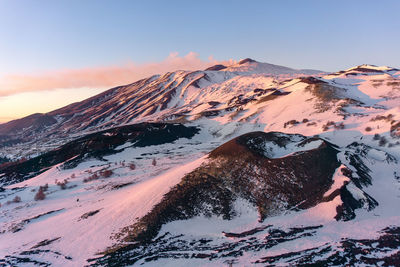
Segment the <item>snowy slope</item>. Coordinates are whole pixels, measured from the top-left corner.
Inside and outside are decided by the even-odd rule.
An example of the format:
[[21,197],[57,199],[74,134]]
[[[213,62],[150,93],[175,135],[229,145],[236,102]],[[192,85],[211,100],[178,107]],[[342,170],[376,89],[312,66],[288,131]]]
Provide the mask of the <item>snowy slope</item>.
[[[190,72],[180,71],[152,77],[129,85],[116,88],[95,97],[50,113],[57,122],[41,124],[41,132],[33,124],[14,135],[25,140],[17,144],[1,147],[1,155],[20,157],[24,155],[33,156],[93,131],[97,139],[87,139],[88,150],[52,165],[44,162],[38,174],[22,170],[24,162],[16,164],[21,174],[19,182],[0,187],[0,263],[19,266],[46,265],[82,266],[86,264],[111,266],[142,264],[150,266],[218,266],[231,265],[246,266],[255,264],[298,265],[313,263],[321,265],[378,265],[395,266],[399,264],[400,252],[400,168],[398,164],[400,157],[400,71],[394,68],[363,65],[334,73],[309,73],[246,60],[235,65],[213,70]],[[107,154],[97,154],[99,147],[90,145],[93,140],[104,145],[113,132],[96,133],[99,129],[150,121],[177,122],[200,129],[196,134],[165,143],[137,146],[128,140],[120,143]],[[230,192],[234,198],[199,199],[193,213],[183,205],[174,205],[167,196],[190,187],[195,196],[204,196],[211,192]],[[151,227],[146,218],[153,218],[162,223],[153,229],[147,243],[137,237],[139,227]],[[186,210],[185,215],[160,217],[165,207],[178,211]],[[48,187],[45,200],[33,200],[39,188],[47,183]],[[267,194],[271,190],[277,193],[270,212],[266,212]],[[311,172],[322,167],[324,162],[330,164],[330,171],[322,175]],[[325,182],[308,188],[304,181],[323,178]],[[326,143],[336,155],[323,158],[323,150]],[[11,174],[0,166],[0,178],[3,182]],[[191,181],[201,181],[206,174],[206,182],[187,187]],[[316,198],[307,198],[315,188],[320,188]],[[218,213],[218,207],[229,208],[227,213]],[[214,191],[206,191],[204,185],[214,185]],[[35,139],[29,139],[30,130],[35,131]],[[105,170],[112,170],[111,177],[106,177]],[[68,180],[63,190],[60,184],[64,179]],[[260,132],[268,133],[268,138],[260,137]],[[22,201],[13,201],[17,195]],[[248,176],[260,178],[252,180]],[[235,182],[234,177],[242,179]]]
[[236,64],[229,66],[225,69],[222,70],[227,71],[235,72],[252,73],[260,73],[274,75],[284,75],[282,74],[296,75],[300,74],[303,75],[307,75],[320,74],[324,72],[316,70],[306,70],[302,69],[298,70],[282,66],[266,63],[261,63],[249,58],[247,58],[240,61]]

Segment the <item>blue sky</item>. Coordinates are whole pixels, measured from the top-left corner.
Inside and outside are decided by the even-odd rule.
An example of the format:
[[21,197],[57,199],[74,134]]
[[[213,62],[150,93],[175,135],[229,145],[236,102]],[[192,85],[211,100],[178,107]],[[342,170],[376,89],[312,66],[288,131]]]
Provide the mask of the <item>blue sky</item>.
[[198,53],[203,59],[211,55],[220,60],[250,57],[262,61],[298,68],[312,68],[333,71],[364,63],[399,66],[400,22],[398,15],[400,8],[400,1],[292,1],[286,0],[272,1],[121,1],[66,1],[0,0],[0,73],[32,73],[60,69],[105,66],[115,64],[123,64],[129,61],[139,63],[162,60],[174,51],[185,54],[191,51]]
[[192,1],[164,0],[123,1],[87,0],[0,0],[0,123],[37,112],[46,112],[73,102],[79,101],[113,86],[129,83],[144,77],[177,69],[202,69],[214,62],[232,59],[239,60],[248,57],[261,61],[296,68],[309,68],[327,71],[337,71],[365,63],[400,67],[400,21],[399,17],[400,1],[396,0],[377,1],[367,0],[338,1],[288,0],[241,1],[213,0]]

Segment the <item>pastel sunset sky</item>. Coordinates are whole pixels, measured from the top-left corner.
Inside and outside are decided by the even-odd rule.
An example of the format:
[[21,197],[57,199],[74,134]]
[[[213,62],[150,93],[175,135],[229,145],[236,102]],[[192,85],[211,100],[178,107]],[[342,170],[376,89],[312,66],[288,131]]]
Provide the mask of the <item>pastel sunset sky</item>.
[[279,0],[251,1],[222,0],[216,1],[153,1],[51,0],[0,0],[0,123],[38,112],[46,112],[73,102],[79,101],[114,86],[130,83],[151,75],[179,69],[195,70],[202,69],[219,62],[228,63],[248,57],[261,61],[296,68],[309,68],[327,71],[335,71],[366,63],[400,67],[400,20],[398,16],[400,1],[393,0],[383,1],[362,0],[348,1]]

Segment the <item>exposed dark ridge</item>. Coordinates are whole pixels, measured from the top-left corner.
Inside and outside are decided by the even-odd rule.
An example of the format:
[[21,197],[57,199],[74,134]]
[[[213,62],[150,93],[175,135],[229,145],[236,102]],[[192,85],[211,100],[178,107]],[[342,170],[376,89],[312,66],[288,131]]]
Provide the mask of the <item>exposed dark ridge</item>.
[[195,88],[200,88],[199,84],[198,84],[203,77],[204,79],[206,75],[204,72],[201,76],[191,81],[187,86],[187,87],[192,86],[197,87]]
[[328,83],[324,81],[317,78],[311,77],[301,77],[300,80],[301,82],[306,83],[311,85],[312,84],[326,84]]
[[[160,110],[165,110],[168,106],[168,105],[170,102],[172,98],[176,93],[176,87],[174,87],[174,88],[165,93],[164,92],[163,98],[161,102],[161,106]],[[153,114],[155,111],[152,112],[152,113]]]
[[378,202],[366,193],[362,191],[365,199],[355,199],[351,192],[346,188],[347,183],[340,188],[340,196],[342,201],[341,205],[337,206],[336,211],[337,213],[334,219],[339,220],[346,221],[354,219],[356,217],[355,210],[363,207],[366,205],[369,211],[373,209],[378,206]]
[[[369,73],[384,73],[384,71],[375,69],[367,68],[369,67],[364,67],[361,65],[362,66],[357,66],[356,68],[349,70],[352,71],[360,72]],[[372,64],[371,66],[373,66]]]
[[211,110],[206,110],[199,113],[198,116],[201,117],[212,117],[217,116],[219,115],[221,111],[217,109],[209,109]]
[[261,102],[269,101],[273,100],[281,96],[284,96],[289,94],[292,92],[283,92],[279,90],[274,90],[272,93],[262,97],[258,100],[258,103],[263,103]]
[[[382,230],[379,237],[375,239],[343,239],[337,244],[325,244],[321,246],[294,252],[284,253],[274,256],[264,257],[254,263],[263,263],[269,266],[275,266],[275,263],[285,262],[285,265],[294,266],[380,266],[400,266],[400,252],[396,251],[398,249],[400,241],[400,227],[389,227]],[[394,253],[387,253],[392,250]]]
[[115,149],[119,146],[127,142],[131,142],[132,146],[139,147],[169,143],[181,138],[191,138],[200,130],[195,127],[187,127],[181,124],[163,123],[142,123],[113,128],[84,136],[68,143],[52,151],[26,161],[0,168],[0,174],[4,174],[0,179],[0,184],[7,185],[17,183],[35,176],[53,166],[60,163],[69,161],[63,165],[66,167],[74,167],[87,157],[94,157],[101,158],[106,155],[116,153]]
[[271,227],[273,225],[267,225],[265,226],[257,227],[253,229],[239,233],[233,233],[227,232],[229,233],[223,232],[222,232],[224,235],[226,237],[241,238],[256,234],[256,233],[261,232],[267,228]]
[[205,69],[205,71],[218,71],[224,69],[228,68],[227,67],[221,64],[216,64],[218,65],[215,65]]
[[232,107],[238,107],[244,105],[253,100],[254,100],[254,97],[247,97],[247,98],[242,94],[235,96],[231,98],[231,99],[227,101],[228,109],[226,110],[231,110]]
[[44,240],[39,242],[30,249],[33,249],[41,247],[46,246],[60,239],[61,239],[61,237],[57,237],[52,239],[48,240],[50,239],[46,239]]
[[[337,207],[337,212],[336,219],[345,221],[354,219],[356,217],[355,210],[361,208],[367,209],[369,211],[380,205],[375,199],[364,191],[363,188],[372,185],[371,171],[364,162],[368,156],[369,151],[373,148],[364,144],[353,142],[345,148],[350,149],[345,152],[345,157],[348,162],[354,169],[354,171],[347,168],[342,168],[341,170],[342,174],[350,179],[354,186],[358,188],[360,197],[355,198],[351,192],[347,189],[348,181],[339,189],[341,199],[343,203]],[[385,153],[386,157],[385,161],[388,163],[396,164],[397,162],[396,158],[389,154]]]
[[100,212],[101,209],[97,209],[99,210],[95,210],[93,211],[87,212],[81,216],[79,220],[88,219],[90,217],[95,215],[99,212]]
[[279,90],[276,90],[272,93],[270,94],[274,96],[278,96],[287,95],[291,93],[292,92],[283,92]]
[[246,58],[244,59],[239,61],[238,64],[242,65],[243,64],[248,63],[252,63],[257,62],[257,61],[250,58]]

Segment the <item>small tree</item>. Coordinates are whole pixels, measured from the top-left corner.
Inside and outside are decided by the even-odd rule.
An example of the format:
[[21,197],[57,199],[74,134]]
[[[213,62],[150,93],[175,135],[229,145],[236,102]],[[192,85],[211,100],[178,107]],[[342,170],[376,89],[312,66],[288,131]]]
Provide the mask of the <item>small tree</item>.
[[46,196],[44,193],[44,188],[41,186],[40,185],[39,189],[34,198],[35,201],[42,200],[44,200]]
[[56,183],[62,190],[66,189],[66,186],[68,182],[65,178],[64,181],[56,181]]
[[153,158],[152,163],[153,166],[156,166],[157,164],[156,160],[157,159]]
[[84,183],[94,180],[98,179],[99,177],[97,173],[93,173],[92,175],[87,178],[86,177],[83,181]]
[[15,196],[13,200],[14,203],[18,203],[21,202],[21,197],[17,196]]
[[342,122],[338,124],[333,125],[335,126],[333,127],[337,130],[346,128],[345,127],[345,126],[343,122]]
[[113,173],[113,171],[111,170],[104,170],[100,172],[100,175],[105,178],[109,178]]
[[133,162],[129,164],[130,171],[131,170],[135,170],[136,168],[135,164]]

